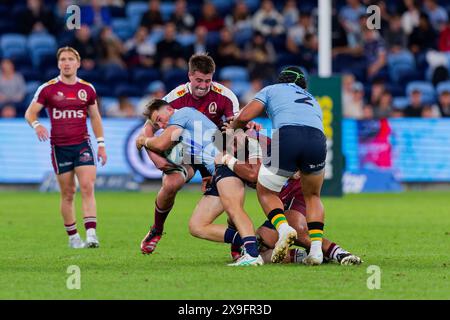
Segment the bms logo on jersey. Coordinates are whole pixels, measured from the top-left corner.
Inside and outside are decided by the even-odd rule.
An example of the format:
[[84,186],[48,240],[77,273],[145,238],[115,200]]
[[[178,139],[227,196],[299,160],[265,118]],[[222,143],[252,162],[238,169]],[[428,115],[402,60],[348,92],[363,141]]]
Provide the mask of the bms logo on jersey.
[[135,141],[141,131],[143,127],[143,123],[140,123],[132,130],[128,136],[126,141],[125,148],[126,159],[128,163],[134,172],[144,177],[149,179],[153,179],[160,178],[162,174],[160,170],[156,168],[154,164],[150,159],[145,148],[142,148],[140,152],[137,150]]

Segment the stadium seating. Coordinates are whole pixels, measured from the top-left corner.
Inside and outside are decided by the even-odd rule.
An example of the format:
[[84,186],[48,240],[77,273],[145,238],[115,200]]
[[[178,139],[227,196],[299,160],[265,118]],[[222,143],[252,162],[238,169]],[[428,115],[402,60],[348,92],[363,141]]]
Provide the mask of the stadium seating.
[[450,92],[450,81],[443,81],[445,82],[440,82],[436,87],[436,93],[439,95],[443,92],[445,91]]
[[245,67],[233,66],[228,66],[223,68],[222,68],[219,73],[219,77],[221,80],[242,81],[248,81],[248,72],[246,68]]
[[168,70],[163,73],[163,81],[166,87],[169,88],[174,88],[179,85],[183,83],[188,81],[187,75],[187,71],[182,69],[170,69],[172,70]]
[[407,97],[394,97],[392,103],[393,107],[400,110],[406,108],[409,104],[409,98]]
[[158,69],[152,68],[136,68],[132,70],[132,80],[133,84],[137,85],[142,89],[146,88],[150,82],[160,79],[161,75]]
[[402,79],[415,73],[415,69],[416,69],[414,57],[411,52],[406,51],[402,51],[395,54],[389,54],[387,59],[388,69],[389,75],[391,80],[396,83],[400,83]]
[[422,94],[422,99],[423,103],[433,103],[435,100],[435,91],[433,86],[431,83],[423,81],[413,81],[407,84],[406,91],[407,96],[410,96],[411,92],[415,90],[419,90]]
[[0,42],[0,46],[2,53],[3,57],[9,58],[16,55],[27,55],[27,39],[24,35],[18,34],[12,33],[14,34],[5,34],[1,37]]
[[129,19],[123,18],[114,18],[112,22],[112,29],[115,34],[123,41],[125,41],[134,35],[135,31],[135,29],[130,23]]
[[175,3],[171,2],[161,2],[160,6],[160,10],[162,18],[164,21],[168,21],[170,18],[170,17],[174,11],[175,7]]
[[27,43],[32,60],[35,67],[40,67],[42,61],[44,56],[54,56],[56,52],[57,48],[57,43],[55,39],[52,35],[45,33],[32,33],[28,38],[28,43]]
[[144,2],[131,2],[127,4],[126,9],[126,15],[130,22],[133,28],[136,28],[139,24],[141,20],[142,16],[148,9],[148,3]]
[[247,81],[233,81],[231,84],[231,88],[230,88],[235,94],[238,98],[238,99],[242,98],[242,97],[246,92],[250,90],[251,86],[251,84]]

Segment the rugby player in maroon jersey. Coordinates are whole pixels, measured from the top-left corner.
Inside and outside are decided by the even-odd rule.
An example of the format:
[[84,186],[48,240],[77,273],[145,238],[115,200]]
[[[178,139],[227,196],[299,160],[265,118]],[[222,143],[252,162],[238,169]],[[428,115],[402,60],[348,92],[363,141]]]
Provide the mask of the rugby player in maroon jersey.
[[[78,78],[77,71],[80,66],[80,55],[76,50],[70,47],[62,47],[57,52],[57,59],[60,75],[40,86],[25,114],[26,120],[35,131],[40,142],[50,139],[52,164],[60,187],[61,199],[60,208],[66,231],[69,237],[69,247],[74,248],[80,248],[87,247],[94,248],[100,245],[96,234],[97,212],[94,188],[96,177],[96,163],[95,154],[89,138],[87,126],[87,116],[89,115],[92,128],[97,140],[97,158],[104,166],[107,160],[102,123],[96,100],[96,91],[91,84]],[[76,190],[75,175],[78,179],[82,200],[82,207],[84,223],[86,230],[86,242],[83,241],[77,231],[74,198]],[[51,124],[51,133],[39,122],[38,116],[42,108],[46,108]]]
[[[215,71],[215,64],[213,59],[206,54],[195,54],[190,58],[188,74],[189,82],[178,86],[162,99],[167,101],[173,108],[178,109],[185,107],[193,107],[203,113],[210,119],[220,128],[223,122],[232,118],[239,110],[239,103],[237,98],[231,90],[216,82],[212,81],[213,75]],[[154,222],[147,234],[141,242],[141,252],[144,254],[151,254],[155,249],[157,244],[160,240],[163,233],[165,221],[174,204],[175,198],[177,193],[183,186],[188,181],[192,178],[196,169],[200,170],[205,181],[209,175],[201,166],[191,165],[173,166],[163,157],[154,152],[148,151],[149,156],[157,168],[163,171],[162,185],[155,201]],[[149,121],[146,122],[143,129],[144,134],[149,137],[153,136],[156,131],[161,128],[157,118],[153,123]]]

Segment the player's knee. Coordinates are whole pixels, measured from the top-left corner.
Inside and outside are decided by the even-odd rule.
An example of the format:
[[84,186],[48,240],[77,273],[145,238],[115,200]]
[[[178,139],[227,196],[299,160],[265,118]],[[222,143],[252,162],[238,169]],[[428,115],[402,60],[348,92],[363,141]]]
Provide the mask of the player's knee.
[[71,187],[65,187],[61,189],[61,197],[63,201],[68,202],[73,202],[76,190],[75,186]]
[[87,195],[92,195],[94,192],[94,182],[90,181],[88,182],[80,183],[80,190],[81,194],[86,196]]
[[165,183],[164,184],[162,188],[163,189],[163,193],[169,196],[175,196],[177,192],[181,189],[184,184],[185,183],[181,183],[178,181],[169,181]]
[[189,223],[189,231],[192,236],[199,238],[203,238],[204,231],[203,227],[198,221],[192,220],[190,220]]

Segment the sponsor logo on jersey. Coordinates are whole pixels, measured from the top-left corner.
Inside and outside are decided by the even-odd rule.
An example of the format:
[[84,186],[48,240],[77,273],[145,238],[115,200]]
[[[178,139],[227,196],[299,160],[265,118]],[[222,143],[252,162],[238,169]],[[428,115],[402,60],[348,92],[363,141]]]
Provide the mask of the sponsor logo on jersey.
[[55,97],[55,100],[59,101],[63,101],[61,100],[65,99],[64,93],[60,91],[58,91]]
[[183,96],[186,92],[186,89],[182,89],[182,90],[177,91],[177,93],[176,93],[178,97],[179,97]]
[[212,90],[218,93],[222,93],[222,89],[220,89],[220,88],[213,85],[212,86]]
[[208,110],[210,114],[216,114],[217,110],[217,106],[216,102],[211,102],[209,105]]
[[62,119],[83,118],[84,116],[83,110],[63,110],[53,109],[52,114],[53,119],[58,120],[58,119]]
[[87,101],[87,93],[84,89],[80,89],[78,92],[78,98],[83,101]]
[[76,100],[77,98],[74,92],[68,92],[67,95],[66,99],[69,100]]

